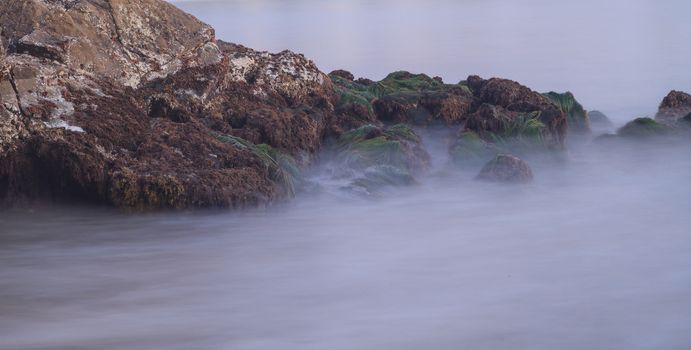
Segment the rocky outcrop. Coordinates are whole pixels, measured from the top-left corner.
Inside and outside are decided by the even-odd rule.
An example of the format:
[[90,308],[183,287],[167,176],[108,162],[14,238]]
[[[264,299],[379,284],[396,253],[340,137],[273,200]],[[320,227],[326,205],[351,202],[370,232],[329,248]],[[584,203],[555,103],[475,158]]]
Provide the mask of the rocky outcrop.
[[172,73],[185,66],[207,64],[217,62],[221,57],[214,43],[214,29],[169,4],[158,0],[81,0],[65,1],[43,0],[5,1],[0,7],[0,21],[3,25],[3,33],[8,51],[56,61],[73,70],[78,70],[115,80],[125,85],[133,87],[138,86],[141,82]]
[[486,164],[476,178],[479,180],[494,182],[517,183],[522,183],[531,182],[533,179],[533,174],[527,163],[519,158],[508,154],[500,154]]
[[262,205],[291,196],[302,185],[300,171],[310,164],[326,139],[335,139],[339,160],[358,175],[351,184],[372,193],[380,185],[414,183],[429,159],[417,134],[407,125],[461,127],[486,144],[508,138],[534,141],[552,150],[563,147],[568,113],[545,97],[511,80],[471,77],[457,84],[445,84],[441,78],[396,71],[377,83],[342,70],[326,75],[304,56],[290,51],[268,53],[217,40],[211,27],[161,0],[14,0],[0,3],[0,203],[39,199],[88,201],[137,210],[197,207],[237,207]]
[[378,82],[361,79],[353,81],[351,73],[340,70],[332,72],[330,76],[334,83],[338,99],[336,107],[341,120],[348,121],[350,126],[356,127],[367,123],[380,122],[389,124],[404,123],[421,126],[426,126],[435,124],[448,126],[457,125],[464,121],[471,106],[473,97],[467,87],[461,84],[445,84],[438,79],[431,78],[424,74],[414,74],[403,71],[391,73],[384,79]]
[[[567,115],[554,103],[544,96],[514,81],[497,78],[485,80],[477,76],[469,76],[466,81],[475,96],[474,105],[470,111],[474,111],[473,122],[466,125],[466,129],[482,135],[488,132],[495,134],[499,131],[512,129],[513,121],[518,117],[525,119],[534,119],[542,124],[544,128],[541,132],[541,138],[544,145],[549,148],[563,148],[568,124]],[[485,125],[493,128],[490,130],[484,130]]]
[[135,209],[257,205],[290,196],[294,189],[286,174],[288,156],[311,155],[318,149],[333,108],[331,81],[303,56],[288,51],[272,54],[216,41],[211,28],[168,4],[158,0],[64,1],[20,0],[0,4],[4,56],[0,76],[0,197],[5,204],[32,198],[84,200]]

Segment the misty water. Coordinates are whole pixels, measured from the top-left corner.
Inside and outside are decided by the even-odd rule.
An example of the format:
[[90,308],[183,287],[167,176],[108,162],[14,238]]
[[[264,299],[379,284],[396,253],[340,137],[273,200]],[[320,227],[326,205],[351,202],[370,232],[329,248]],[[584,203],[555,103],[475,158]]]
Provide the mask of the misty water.
[[[374,199],[344,191],[327,175],[332,164],[326,155],[307,175],[312,185],[291,201],[264,208],[239,211],[205,211],[132,215],[102,208],[39,206],[0,212],[0,349],[315,349],[691,349],[691,143],[678,141],[604,143],[570,136],[567,152],[558,158],[528,157],[536,178],[532,184],[512,186],[474,181],[479,165],[460,168],[450,162],[446,131],[419,130],[432,157],[431,167],[415,186],[389,189]],[[273,51],[289,47],[306,53],[325,70],[349,66],[358,74],[380,79],[387,71],[403,68],[459,80],[471,73],[512,77],[540,90],[573,90],[587,107],[606,110],[618,124],[635,116],[654,113],[657,104],[670,88],[691,90],[689,47],[677,48],[676,40],[688,43],[690,21],[680,23],[690,7],[682,2],[628,2],[620,8],[599,5],[589,12],[577,4],[571,18],[560,8],[537,1],[525,8],[496,1],[439,2],[440,8],[421,2],[334,2],[330,6],[316,1],[274,2],[229,1],[224,3],[188,2],[179,5],[217,27],[219,38]],[[577,28],[593,42],[594,63],[588,64],[563,45],[549,50],[540,43],[560,43],[559,32],[570,33]],[[604,45],[626,36],[621,32],[647,19],[628,42],[606,53]],[[365,35],[368,21],[389,16],[378,35]],[[488,24],[485,16],[470,16],[467,11],[521,19]],[[462,24],[457,31],[440,31],[455,13]],[[545,56],[527,59],[523,53],[550,52],[546,70],[539,70]],[[467,31],[485,33],[489,39],[464,42]],[[420,18],[415,28],[389,23]],[[618,21],[591,24],[585,15]],[[637,47],[648,56],[632,58],[637,52],[616,49]],[[431,51],[408,51],[408,45],[428,47]],[[510,30],[515,21],[523,23],[528,29]],[[665,50],[646,47],[654,38]],[[596,36],[597,25],[609,30]],[[410,42],[417,29],[424,34]],[[347,45],[336,45],[333,40],[347,40]],[[527,16],[547,22],[527,21]]]

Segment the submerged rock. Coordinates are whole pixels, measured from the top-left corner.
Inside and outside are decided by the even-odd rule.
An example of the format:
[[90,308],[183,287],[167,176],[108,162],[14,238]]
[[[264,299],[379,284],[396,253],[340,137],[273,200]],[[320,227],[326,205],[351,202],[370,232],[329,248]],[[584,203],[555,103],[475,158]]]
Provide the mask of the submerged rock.
[[532,171],[526,162],[517,157],[506,154],[500,154],[486,164],[479,173],[476,178],[480,180],[495,182],[518,183],[525,183],[533,180],[533,175]]
[[637,118],[629,122],[617,131],[617,135],[619,136],[631,138],[645,138],[668,135],[670,131],[669,127],[657,122],[650,118],[644,117],[646,118]]
[[590,125],[594,129],[601,129],[599,130],[610,128],[613,124],[609,118],[605,114],[601,112],[596,110],[591,110],[593,111],[588,111],[588,117]]
[[496,146],[491,143],[485,141],[478,135],[474,132],[470,131],[463,131],[451,146],[450,145],[449,152],[453,162],[461,166],[478,164],[482,164],[496,155],[498,151]]
[[408,185],[416,183],[416,176],[425,171],[429,164],[429,156],[424,148],[418,135],[407,125],[399,124],[388,128],[382,128],[371,125],[366,125],[344,133],[337,141],[337,168],[336,173],[345,178],[351,177],[352,181],[348,187],[367,194],[377,193],[382,187],[389,186]]

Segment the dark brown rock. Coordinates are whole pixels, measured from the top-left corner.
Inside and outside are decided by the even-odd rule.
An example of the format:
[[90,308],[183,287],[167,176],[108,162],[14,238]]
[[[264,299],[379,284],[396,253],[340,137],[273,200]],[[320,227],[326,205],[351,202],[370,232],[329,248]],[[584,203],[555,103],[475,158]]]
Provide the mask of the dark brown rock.
[[472,89],[476,99],[473,109],[478,109],[484,104],[499,106],[510,112],[526,113],[539,112],[538,118],[546,127],[546,131],[543,136],[543,140],[546,146],[556,148],[563,148],[568,126],[567,116],[560,108],[544,96],[514,81],[506,79],[494,78],[483,80],[476,76],[469,76],[467,79],[468,86]]
[[471,106],[472,100],[462,94],[455,91],[445,91],[441,92],[402,93],[387,95],[374,101],[372,105],[377,118],[382,121],[388,123],[409,123],[415,125],[425,125],[436,124],[451,125],[458,124],[465,119]]

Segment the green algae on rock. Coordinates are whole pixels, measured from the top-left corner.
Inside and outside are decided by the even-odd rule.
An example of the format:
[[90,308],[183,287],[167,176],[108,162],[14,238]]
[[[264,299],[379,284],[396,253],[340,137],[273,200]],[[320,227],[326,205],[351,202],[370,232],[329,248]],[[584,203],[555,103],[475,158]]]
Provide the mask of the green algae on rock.
[[590,131],[590,125],[588,113],[583,107],[575,98],[571,92],[559,93],[551,91],[550,92],[542,94],[554,103],[566,114],[568,119],[569,131],[576,132],[585,133]]
[[385,186],[408,185],[416,183],[416,176],[425,170],[429,164],[429,156],[422,145],[419,137],[409,126],[401,124],[395,125],[388,128],[382,128],[369,124],[342,134],[336,142],[337,154],[337,162],[342,171],[351,173],[354,178],[347,187],[368,194],[375,193]]
[[669,135],[671,129],[663,124],[662,124],[655,121],[654,119],[646,117],[641,117],[629,122],[617,131],[617,136],[632,138],[646,138]]

